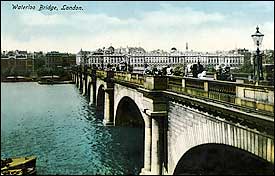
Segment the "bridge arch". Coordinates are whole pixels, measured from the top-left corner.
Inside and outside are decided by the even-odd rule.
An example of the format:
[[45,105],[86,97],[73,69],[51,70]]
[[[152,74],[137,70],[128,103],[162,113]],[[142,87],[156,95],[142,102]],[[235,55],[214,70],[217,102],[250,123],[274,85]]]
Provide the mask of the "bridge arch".
[[274,165],[253,154],[244,150],[231,146],[223,144],[209,143],[208,144],[204,144],[196,146],[187,151],[180,159],[175,168],[173,173],[174,175],[189,174],[197,174],[195,175],[202,174],[210,175],[217,174],[233,174],[233,175],[237,174],[241,174],[248,175],[246,174],[258,175],[266,174],[270,175],[273,174],[274,169]]
[[96,102],[96,109],[97,117],[101,118],[99,119],[104,119],[104,112],[105,100],[105,96],[104,85],[100,85],[98,88]]
[[167,154],[167,173],[173,174],[174,171],[182,156],[194,147],[206,144],[221,144],[233,147],[237,150],[244,150],[249,154],[254,156],[254,155],[270,163],[274,163],[274,138],[273,136],[248,127],[242,124],[232,122],[222,118],[211,115],[212,114],[205,113],[187,106],[172,102],[169,102],[167,141],[167,147],[169,152]]
[[[120,140],[122,137],[123,141],[120,146],[122,151],[122,156],[126,152],[125,158],[128,158],[128,162],[127,167],[130,173],[135,175],[140,173],[144,165],[144,151],[145,129],[145,123],[141,112],[138,106],[133,99],[127,96],[125,96],[120,99],[116,111],[116,115],[114,121],[115,127],[116,125],[119,132],[119,136]],[[129,159],[128,156],[132,156]]]
[[144,128],[144,120],[141,112],[138,106],[134,101],[134,100],[127,96],[123,96],[125,97],[121,98],[116,109],[115,124],[115,125],[122,126],[127,126]]
[[131,89],[124,86],[118,85],[120,84],[115,84],[114,87],[114,118],[114,122],[116,121],[116,117],[119,117],[116,115],[118,108],[120,102],[126,97],[130,98],[134,103],[139,110],[139,112],[142,112],[144,108],[143,107],[143,94],[134,89]]

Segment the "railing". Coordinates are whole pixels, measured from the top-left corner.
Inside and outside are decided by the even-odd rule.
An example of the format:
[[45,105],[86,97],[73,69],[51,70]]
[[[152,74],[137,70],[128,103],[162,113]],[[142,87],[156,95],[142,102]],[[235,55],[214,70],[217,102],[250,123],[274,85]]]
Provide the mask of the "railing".
[[[206,100],[218,102],[225,104],[227,106],[237,107],[250,109],[257,112],[262,111],[262,112],[266,111],[267,112],[274,113],[274,98],[273,100],[274,92],[274,87],[270,86],[259,86],[247,84],[233,82],[214,80],[206,80],[193,78],[189,78],[171,77],[169,76],[167,80],[168,85],[167,86],[167,90],[181,94],[183,94],[198,98],[206,99]],[[263,99],[267,99],[264,102]],[[265,98],[261,97],[264,96]]]
[[211,91],[221,93],[230,94],[234,94],[235,96],[236,92],[236,86],[233,82],[219,81],[210,81],[212,80],[208,81],[208,90]]
[[182,85],[182,77],[176,76],[168,76],[167,78],[168,86],[171,85],[183,86]]
[[120,81],[128,82],[140,85],[143,85],[144,81],[144,78],[142,74],[134,74],[122,72],[114,72],[114,79]]
[[[166,90],[195,97],[213,101],[217,101],[229,106],[235,106],[246,107],[251,108],[255,110],[261,110],[270,112],[274,113],[274,99],[270,98],[274,96],[274,86],[269,86],[255,85],[240,83],[224,81],[216,80],[210,80],[194,78],[174,76],[170,76],[164,77],[162,81],[159,81],[159,78],[150,75],[151,78],[147,80],[147,77],[142,74],[133,73],[125,72],[110,72],[113,74],[107,74],[107,71],[101,70],[96,70],[95,72],[97,77],[102,78],[107,78],[108,75],[112,77],[115,81],[130,84],[141,87],[146,88],[146,85],[152,84],[149,89],[156,84],[160,85],[165,84],[165,86],[161,86],[160,90]],[[262,101],[261,95],[268,97],[267,101]],[[88,74],[92,73],[91,69],[88,69]],[[162,82],[167,79],[167,84]],[[81,71],[81,68],[74,69]],[[151,81],[152,83],[147,82]]]
[[184,78],[185,80],[185,87],[187,87],[201,89],[203,90],[204,88],[204,80],[193,78]]

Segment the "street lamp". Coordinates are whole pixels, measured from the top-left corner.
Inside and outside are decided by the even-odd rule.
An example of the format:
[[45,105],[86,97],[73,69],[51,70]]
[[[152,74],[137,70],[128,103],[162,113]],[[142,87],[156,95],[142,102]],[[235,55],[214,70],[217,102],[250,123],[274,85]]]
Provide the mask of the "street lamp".
[[[262,80],[263,78],[262,61],[262,59],[260,55],[260,51],[259,48],[262,43],[263,37],[265,35],[259,32],[259,28],[257,25],[256,29],[256,33],[252,35],[251,36],[253,40],[255,45],[257,46],[256,55],[256,61],[255,59],[253,60],[254,66],[254,81],[256,78],[256,81]],[[256,67],[256,71],[255,69]]]

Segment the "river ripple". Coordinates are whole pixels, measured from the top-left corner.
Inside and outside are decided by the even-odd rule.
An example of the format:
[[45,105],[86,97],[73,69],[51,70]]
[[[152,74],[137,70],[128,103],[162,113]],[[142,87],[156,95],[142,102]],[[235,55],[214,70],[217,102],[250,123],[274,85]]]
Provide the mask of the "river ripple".
[[143,130],[139,129],[122,127],[107,127],[103,126],[102,121],[96,118],[95,107],[89,106],[86,98],[81,95],[75,85],[40,85],[36,83],[1,83],[1,158],[33,155],[37,156],[37,175],[58,174],[66,174],[70,175],[75,174],[138,174],[143,163],[143,149],[142,151]]

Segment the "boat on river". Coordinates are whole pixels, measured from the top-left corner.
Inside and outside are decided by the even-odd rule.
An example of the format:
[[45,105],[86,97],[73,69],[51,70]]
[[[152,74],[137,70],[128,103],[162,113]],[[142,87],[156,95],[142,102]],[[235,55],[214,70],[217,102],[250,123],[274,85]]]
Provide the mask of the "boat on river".
[[72,84],[75,82],[71,81],[58,81],[48,80],[44,80],[42,81],[38,81],[38,84],[45,85],[43,84],[47,85],[51,84],[49,85],[56,84]]
[[52,76],[45,76],[41,77],[39,81],[38,80],[38,84],[44,85],[43,84],[47,85],[58,84],[73,84],[74,82],[70,80],[64,80],[59,77],[59,76],[54,75]]
[[29,156],[31,157],[27,157],[11,158],[1,159],[1,175],[36,175],[36,157],[34,156]]

